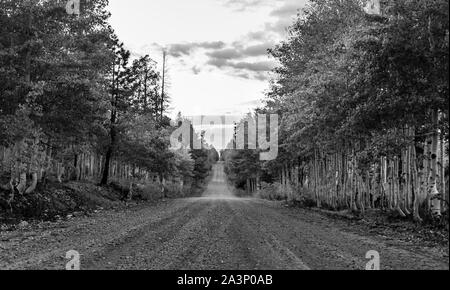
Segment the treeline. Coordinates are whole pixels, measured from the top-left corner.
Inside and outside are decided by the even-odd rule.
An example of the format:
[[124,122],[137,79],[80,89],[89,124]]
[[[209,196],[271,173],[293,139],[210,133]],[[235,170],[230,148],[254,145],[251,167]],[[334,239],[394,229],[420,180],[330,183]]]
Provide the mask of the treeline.
[[0,2],[0,187],[9,197],[8,202],[13,203],[15,195],[32,194],[40,184],[47,182],[90,181],[103,185],[113,182],[124,184],[132,190],[134,184],[141,182],[152,182],[163,187],[169,182],[188,188],[199,186],[204,180],[211,165],[210,150],[191,152],[185,150],[171,151],[169,137],[175,128],[167,115],[169,100],[161,74],[157,71],[156,64],[149,56],[135,57],[121,42],[108,22],[107,0],[82,1],[81,15],[69,15],[61,1],[6,0]]
[[275,113],[280,115],[279,142],[279,157],[271,162],[259,162],[258,155],[247,152],[229,152],[227,160],[227,170],[231,178],[237,185],[266,197],[305,201],[315,206],[333,209],[349,209],[362,213],[369,208],[380,208],[395,211],[402,216],[410,216],[419,221],[426,216],[440,217],[448,208],[448,109],[449,105],[448,76],[449,23],[448,0],[410,0],[382,1],[382,15],[367,15],[363,8],[366,1],[313,0],[298,16],[296,21],[289,29],[289,37],[269,52],[279,63],[265,107],[259,109],[257,113]]

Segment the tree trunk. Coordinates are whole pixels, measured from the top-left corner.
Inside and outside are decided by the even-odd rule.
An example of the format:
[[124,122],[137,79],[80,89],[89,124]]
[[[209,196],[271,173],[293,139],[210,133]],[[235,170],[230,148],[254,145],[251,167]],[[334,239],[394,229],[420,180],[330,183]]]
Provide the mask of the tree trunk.
[[18,193],[22,195],[25,191],[26,190],[27,174],[25,172],[21,172],[19,176],[19,183],[16,187]]
[[[422,222],[422,220],[419,213],[420,201],[419,190],[420,192],[420,179],[418,175],[417,162],[416,150],[415,145],[412,145],[411,149],[412,169],[412,179],[411,186],[412,184],[411,192],[412,190],[413,208],[413,219],[417,222]],[[414,133],[414,129],[412,129],[412,133]]]
[[32,181],[31,185],[27,188],[25,192],[26,194],[30,194],[33,193],[36,189],[38,181],[38,174],[35,172],[33,172],[32,175]]
[[399,158],[396,156],[394,159],[394,178],[393,182],[394,188],[394,203],[395,209],[401,217],[406,217],[406,215],[401,208],[401,203],[402,199],[401,194],[402,192],[400,188],[399,177]]
[[441,134],[440,143],[440,152],[439,156],[440,170],[440,175],[441,193],[443,200],[443,211],[448,210],[447,206],[445,202],[447,201],[448,203],[446,192],[445,173],[444,154],[445,154],[444,147],[444,134]]
[[[405,200],[404,199],[405,207],[404,205],[405,210],[405,214],[410,215],[411,215],[410,207],[411,203],[411,190],[410,192],[411,186],[410,187],[411,179],[411,156],[410,152],[411,146],[407,146],[409,147],[404,151],[404,166],[405,170],[404,175],[404,182],[403,186],[404,190],[404,194]],[[409,131],[409,128],[406,129]],[[409,137],[409,133],[408,131],[408,135]]]
[[132,201],[133,195],[133,181],[130,181],[129,187],[129,191],[127,199],[128,201]]
[[314,187],[316,202],[318,208],[322,207],[321,206],[319,188],[320,181],[319,178],[319,168],[318,151],[319,150],[315,149],[314,166]]
[[58,162],[56,166],[57,167],[57,171],[56,173],[58,182],[61,183],[62,183],[62,176],[64,173],[64,169],[63,164]]
[[104,186],[108,184],[109,175],[111,158],[112,158],[113,148],[112,150],[112,145],[110,145],[105,156],[104,166],[102,178],[100,184],[100,185]]
[[352,211],[356,211],[358,210],[356,204],[356,187],[357,183],[356,174],[356,160],[355,151],[353,148],[352,152],[351,163],[351,204],[350,206]]
[[431,173],[430,176],[428,194],[430,201],[430,207],[431,213],[433,217],[441,217],[441,203],[440,196],[437,185],[438,177],[437,179],[438,174],[437,161],[437,154],[439,138],[438,119],[438,111],[434,110],[432,113],[433,125],[433,129],[431,151],[430,169]]

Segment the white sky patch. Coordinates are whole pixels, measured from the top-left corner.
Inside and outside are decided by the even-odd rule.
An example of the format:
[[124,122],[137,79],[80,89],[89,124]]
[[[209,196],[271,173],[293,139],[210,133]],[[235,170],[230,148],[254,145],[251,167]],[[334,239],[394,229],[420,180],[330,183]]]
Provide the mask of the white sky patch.
[[276,65],[264,51],[285,37],[283,30],[297,13],[295,7],[303,7],[306,0],[192,0],[188,1],[174,0],[110,0],[111,23],[119,37],[131,51],[138,55],[148,55],[161,64],[163,47],[167,49],[169,54],[170,94],[172,101],[172,117],[181,111],[183,115],[202,115],[236,113],[246,113],[257,105],[257,100],[264,99],[264,93],[268,88],[269,69]]

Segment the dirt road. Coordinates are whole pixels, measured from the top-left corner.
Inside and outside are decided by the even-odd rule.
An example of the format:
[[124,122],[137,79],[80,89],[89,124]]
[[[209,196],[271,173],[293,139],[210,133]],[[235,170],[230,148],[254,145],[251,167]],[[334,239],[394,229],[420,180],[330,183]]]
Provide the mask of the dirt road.
[[88,218],[80,218],[40,228],[0,234],[0,269],[64,269],[67,262],[66,251],[75,250],[81,254],[81,269],[144,269],[225,270],[320,269],[364,269],[367,262],[366,253],[371,250],[380,252],[382,269],[449,269],[448,260],[441,251],[393,240],[388,237],[362,235],[334,220],[312,211],[288,208],[279,203],[253,199],[235,199],[225,184],[222,170],[219,165],[204,197],[166,201],[152,206],[142,206],[128,210],[103,212]]

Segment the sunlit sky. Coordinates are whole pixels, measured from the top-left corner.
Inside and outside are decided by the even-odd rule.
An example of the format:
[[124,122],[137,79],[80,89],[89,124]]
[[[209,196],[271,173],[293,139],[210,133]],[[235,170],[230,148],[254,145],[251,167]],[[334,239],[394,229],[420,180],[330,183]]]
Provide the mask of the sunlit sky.
[[200,115],[235,114],[245,113],[259,105],[259,101],[264,98],[264,93],[269,87],[270,71],[276,62],[267,55],[266,50],[286,37],[286,27],[291,24],[298,9],[305,5],[306,0],[133,0],[110,0],[111,23],[119,37],[136,56],[148,54],[161,65],[163,48],[168,51],[168,63],[170,82],[169,92],[171,97],[171,117],[181,111],[184,116]]

